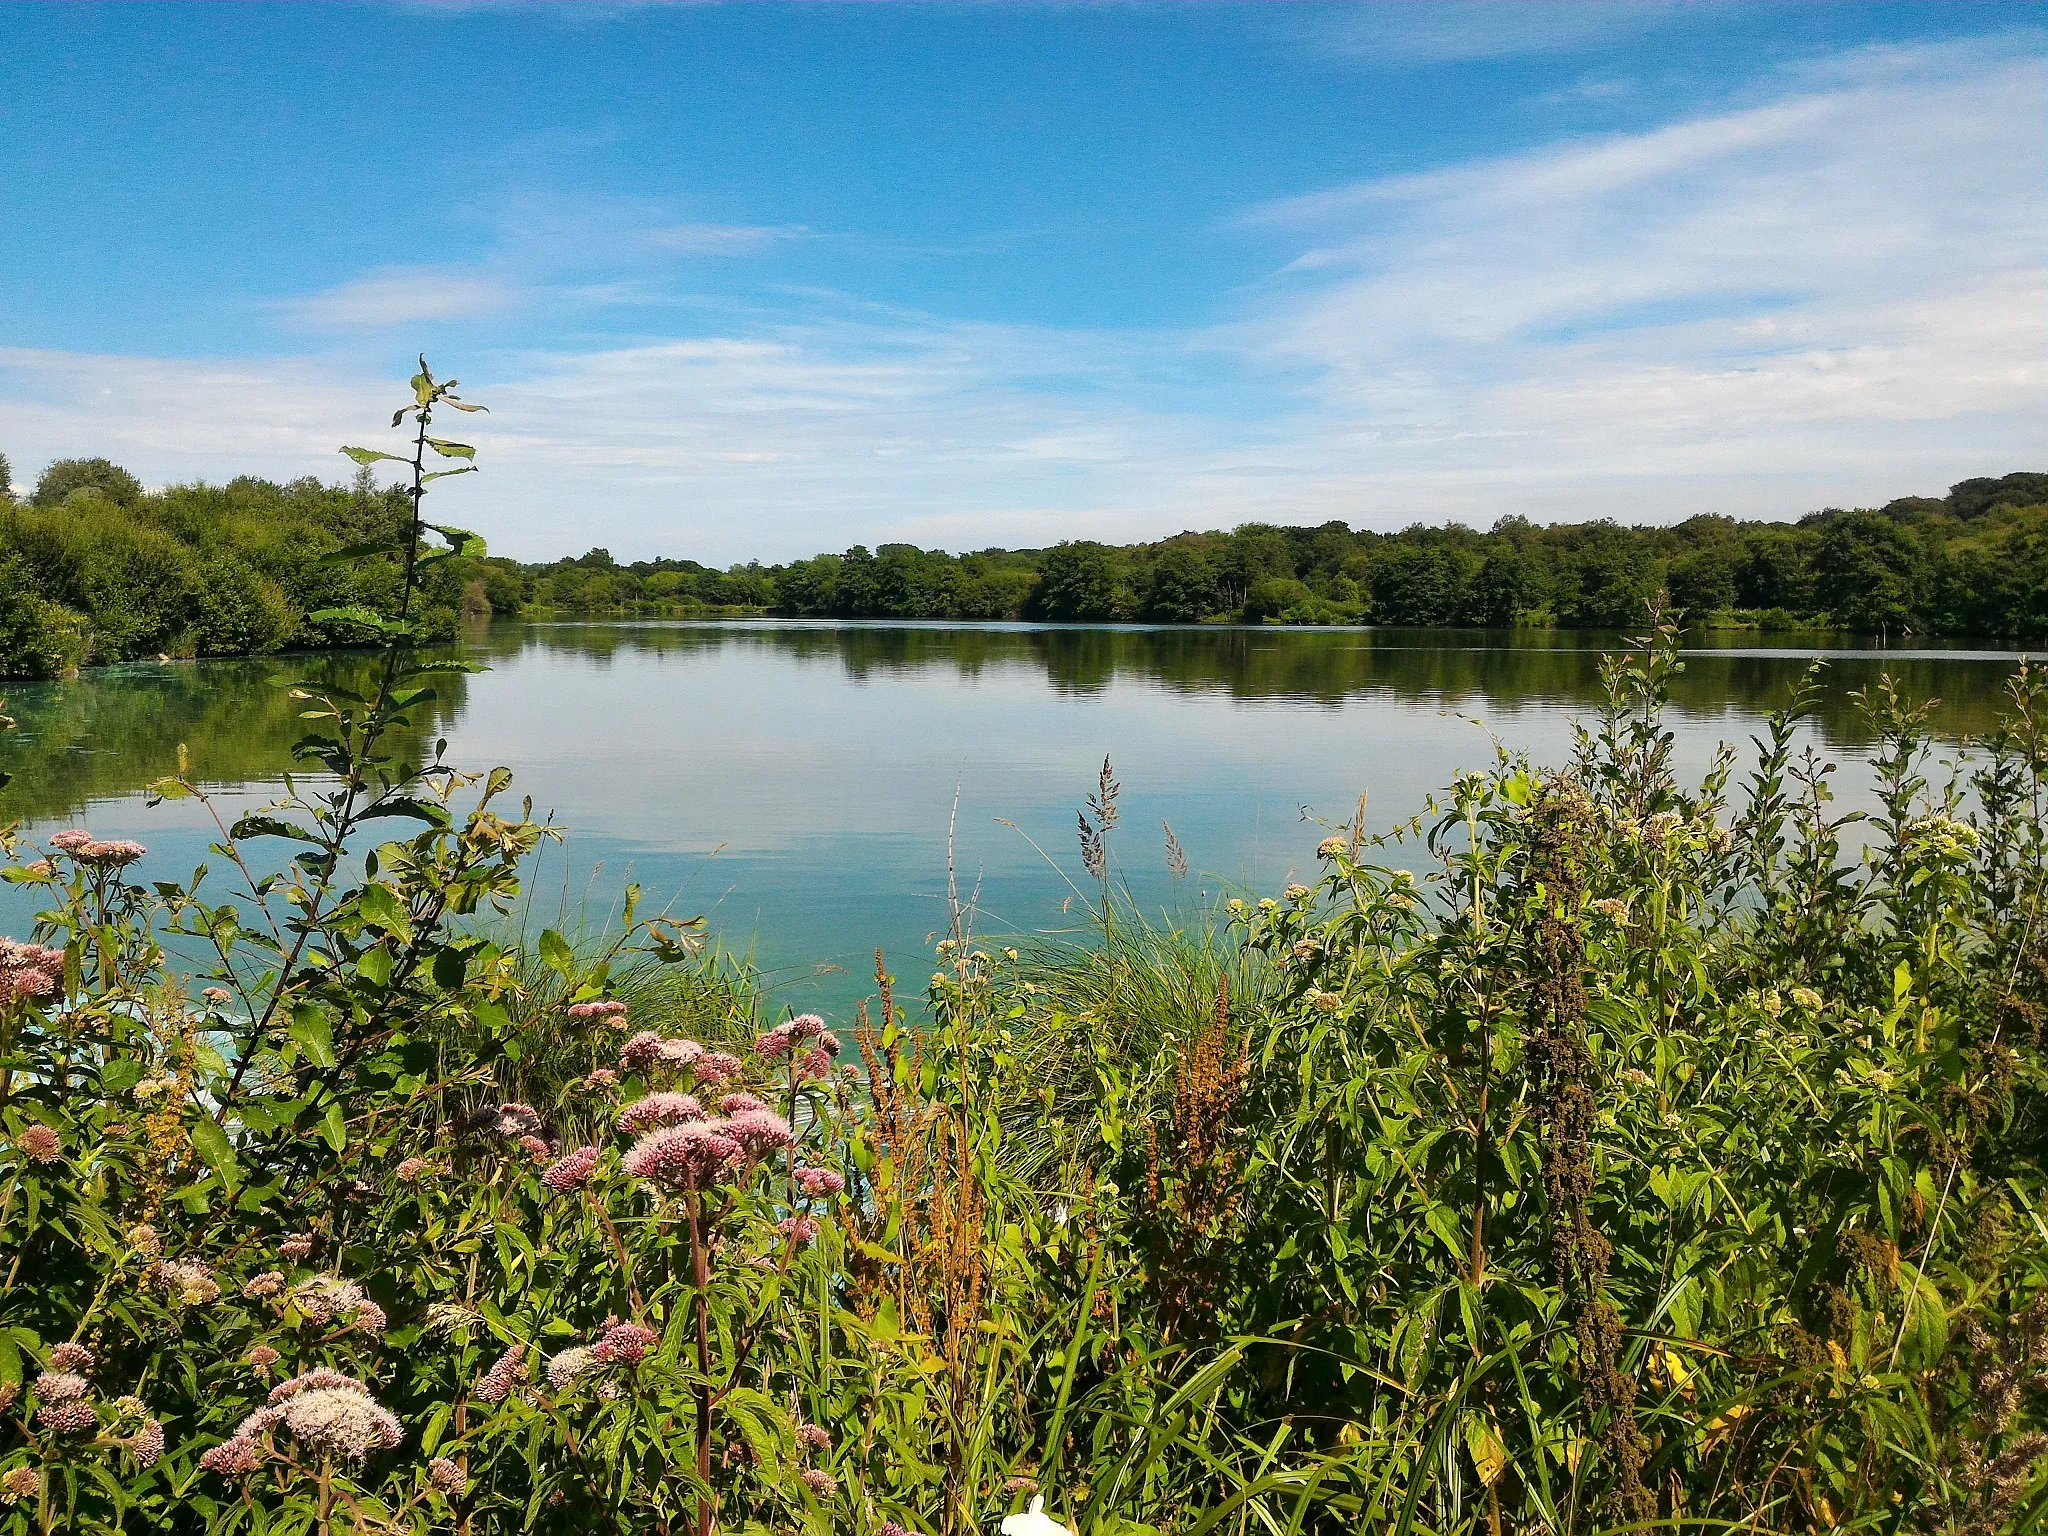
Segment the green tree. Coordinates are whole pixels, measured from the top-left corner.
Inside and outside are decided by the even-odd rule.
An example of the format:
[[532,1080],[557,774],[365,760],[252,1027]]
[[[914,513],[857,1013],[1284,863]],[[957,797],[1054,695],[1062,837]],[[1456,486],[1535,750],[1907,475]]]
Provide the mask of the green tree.
[[1472,585],[1470,617],[1478,623],[1495,627],[1510,627],[1529,611],[1540,606],[1544,599],[1542,574],[1537,564],[1518,548],[1510,545],[1496,549],[1488,555]]
[[1103,621],[1117,617],[1117,578],[1108,547],[1095,541],[1064,542],[1047,552],[1039,586],[1032,596],[1033,616],[1055,621]]
[[1910,628],[1914,617],[1914,574],[1919,555],[1912,541],[1897,524],[1872,512],[1855,512],[1831,520],[1823,530],[1816,556],[1816,596],[1839,626],[1883,634]]
[[1140,616],[1154,623],[1196,623],[1217,608],[1217,586],[1214,572],[1205,559],[1184,546],[1170,546],[1162,552],[1146,575]]
[[1667,571],[1666,586],[1673,603],[1695,619],[1734,606],[1736,595],[1736,562],[1734,554],[1724,547],[1716,545],[1693,551],[1672,561]]
[[50,508],[62,504],[75,490],[86,489],[97,491],[119,507],[133,508],[143,495],[141,483],[130,473],[106,458],[57,459],[47,467],[39,479],[32,498],[33,505]]

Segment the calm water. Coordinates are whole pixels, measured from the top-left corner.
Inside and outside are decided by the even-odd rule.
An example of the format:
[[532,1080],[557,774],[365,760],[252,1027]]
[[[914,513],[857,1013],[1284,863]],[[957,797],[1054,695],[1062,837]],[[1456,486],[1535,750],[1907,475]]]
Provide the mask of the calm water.
[[[963,892],[977,888],[982,931],[1041,932],[1072,926],[1076,811],[1107,753],[1124,787],[1113,853],[1135,891],[1149,904],[1189,908],[1226,890],[1271,890],[1312,865],[1320,818],[1341,823],[1367,791],[1374,827],[1412,814],[1459,769],[1489,762],[1492,737],[1551,761],[1568,751],[1572,721],[1597,709],[1600,642],[1576,637],[1400,632],[748,623],[496,624],[467,643],[492,671],[447,679],[428,731],[449,738],[451,760],[471,768],[502,764],[567,833],[532,882],[539,912],[601,922],[627,878],[642,883],[649,906],[707,915],[725,944],[756,953],[792,1002],[845,1006],[881,944],[906,979],[924,974],[923,952],[944,923],[947,827],[958,788],[955,856]],[[0,805],[41,835],[81,818],[100,834],[136,837],[181,872],[204,860],[209,830],[190,803],[145,807],[140,787],[174,768],[178,743],[237,809],[272,797],[300,724],[280,685],[301,677],[362,673],[360,657],[127,666],[55,684],[15,685],[5,706],[21,728],[0,740],[0,761],[17,776]],[[2014,653],[1719,646],[1691,652],[1673,711],[1686,770],[1702,769],[1718,741],[1744,743],[1816,654],[1830,659],[1816,743],[1851,758],[1866,744],[1849,694],[1889,671],[1916,697],[1940,697],[1939,725],[1956,735],[1986,728],[2018,658]],[[1170,822],[1195,869],[1183,883],[1165,871],[1162,822]],[[4,932],[22,929],[27,913],[12,890],[0,895]]]

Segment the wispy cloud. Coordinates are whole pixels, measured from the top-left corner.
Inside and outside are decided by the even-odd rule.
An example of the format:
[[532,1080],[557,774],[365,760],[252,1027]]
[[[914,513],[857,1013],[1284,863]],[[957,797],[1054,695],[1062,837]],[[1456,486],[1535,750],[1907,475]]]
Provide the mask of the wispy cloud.
[[348,330],[389,327],[472,318],[502,312],[517,305],[524,298],[520,286],[501,276],[446,267],[384,267],[362,277],[316,293],[284,301],[278,306],[290,325],[309,330]]
[[803,225],[760,226],[705,223],[683,223],[653,230],[646,237],[648,243],[658,249],[685,255],[744,256],[761,252],[780,242],[809,237],[810,231]]
[[1538,0],[1377,0],[1348,8],[1322,21],[1315,34],[1321,45],[1332,51],[1382,64],[1409,65],[1504,58],[1518,55],[1575,53],[1610,46],[1728,7],[1710,0],[1583,0],[1568,5]]

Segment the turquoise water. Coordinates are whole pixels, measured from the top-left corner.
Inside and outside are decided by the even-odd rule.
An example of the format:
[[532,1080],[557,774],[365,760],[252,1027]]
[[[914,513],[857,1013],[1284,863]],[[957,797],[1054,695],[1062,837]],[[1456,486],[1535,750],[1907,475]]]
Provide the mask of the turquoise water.
[[[1143,903],[1186,915],[1226,893],[1273,890],[1311,867],[1322,821],[1347,822],[1363,792],[1375,827],[1415,814],[1458,769],[1485,766],[1499,742],[1556,761],[1598,703],[1601,637],[1408,631],[627,622],[493,625],[465,641],[490,672],[449,680],[424,731],[448,738],[450,760],[475,769],[501,764],[566,833],[532,874],[537,913],[597,925],[635,879],[652,907],[706,916],[720,942],[756,955],[789,1001],[842,1010],[859,994],[878,945],[905,979],[923,975],[930,943],[945,930],[949,826],[958,885],[984,934],[1054,932],[1077,927],[1075,814],[1108,755],[1123,789],[1111,857]],[[275,796],[299,725],[282,685],[308,674],[351,677],[362,657],[126,666],[9,691],[6,708],[21,728],[0,740],[0,761],[17,776],[0,801],[38,837],[74,821],[152,846],[151,872],[183,874],[205,859],[211,829],[189,802],[146,807],[141,786],[174,768],[178,744],[235,811]],[[1698,773],[1720,740],[1743,744],[1816,655],[1828,660],[1815,744],[1852,757],[1865,742],[1850,694],[1888,671],[1916,696],[1941,698],[1936,721],[1951,734],[1985,729],[2019,657],[2005,651],[1822,649],[1712,643],[1689,652],[1672,710],[1683,767]],[[1171,825],[1193,868],[1184,881],[1166,869],[1163,822]],[[0,901],[6,931],[20,931],[29,915],[11,890]],[[1860,776],[1848,770],[1841,791],[1853,803]]]

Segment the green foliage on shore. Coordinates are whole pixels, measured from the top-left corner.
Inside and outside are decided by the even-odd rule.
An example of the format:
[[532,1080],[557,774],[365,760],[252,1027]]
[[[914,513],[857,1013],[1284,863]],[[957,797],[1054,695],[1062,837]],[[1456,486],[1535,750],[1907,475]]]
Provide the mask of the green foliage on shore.
[[[1838,814],[1827,765],[1799,748],[1810,692],[1789,699],[1743,765],[1724,753],[1697,785],[1676,780],[1664,708],[1682,664],[1668,626],[1605,669],[1603,705],[1568,762],[1543,767],[1504,753],[1406,825],[1326,836],[1314,883],[1226,907],[1206,934],[1142,928],[1118,896],[1119,790],[1107,761],[1080,817],[1077,891],[1102,925],[1100,949],[1021,953],[979,943],[957,907],[915,1027],[886,972],[849,1027],[769,1015],[749,978],[703,956],[699,924],[641,916],[635,890],[603,944],[511,928],[526,863],[549,833],[500,768],[479,774],[391,748],[455,663],[424,657],[418,585],[468,540],[421,517],[426,475],[415,467],[394,609],[353,618],[383,643],[370,687],[304,686],[303,776],[277,804],[230,819],[183,767],[155,791],[220,817],[212,871],[143,880],[146,849],[70,828],[34,850],[5,833],[6,879],[43,899],[33,933],[0,946],[0,1534],[165,1532],[966,1536],[1032,1500],[1076,1536],[1586,1533],[1673,1529],[2018,1536],[2048,1515],[2048,923],[2048,679],[2021,672],[2003,725],[1962,768],[1937,772],[1924,714],[1883,685],[1867,693],[1877,811]],[[402,416],[470,408],[423,367]]]
[[[1662,590],[1694,626],[2031,639],[2048,633],[2048,473],[1962,481],[1944,498],[1904,497],[1875,510],[1825,510],[1788,524],[1700,516],[1671,527],[1501,519],[1489,530],[1419,524],[1397,533],[1254,524],[1123,547],[1088,541],[956,555],[902,544],[719,570],[685,558],[620,563],[605,548],[541,564],[468,554],[435,570],[423,595],[435,634],[452,634],[458,615],[739,616],[1189,624],[1219,622],[1627,629]],[[52,463],[22,506],[0,490],[0,676],[49,677],[83,664],[143,657],[244,655],[345,643],[351,632],[313,618],[320,611],[388,600],[398,576],[389,558],[337,560],[403,520],[401,494],[375,488],[366,470],[350,488],[248,479],[146,492],[129,472],[101,458]]]
[[[394,536],[408,515],[402,494],[376,488],[365,471],[351,487],[325,486],[310,478],[282,486],[245,477],[221,486],[187,485],[146,492],[130,473],[102,459],[57,461],[45,470],[24,505],[0,497],[0,676],[58,676],[80,665],[148,657],[241,656],[360,643],[362,632],[322,612],[393,604],[402,578],[394,559],[359,551]],[[472,559],[436,568],[423,588],[424,617],[431,633],[451,634],[461,607],[483,608],[489,601],[481,561]]]

